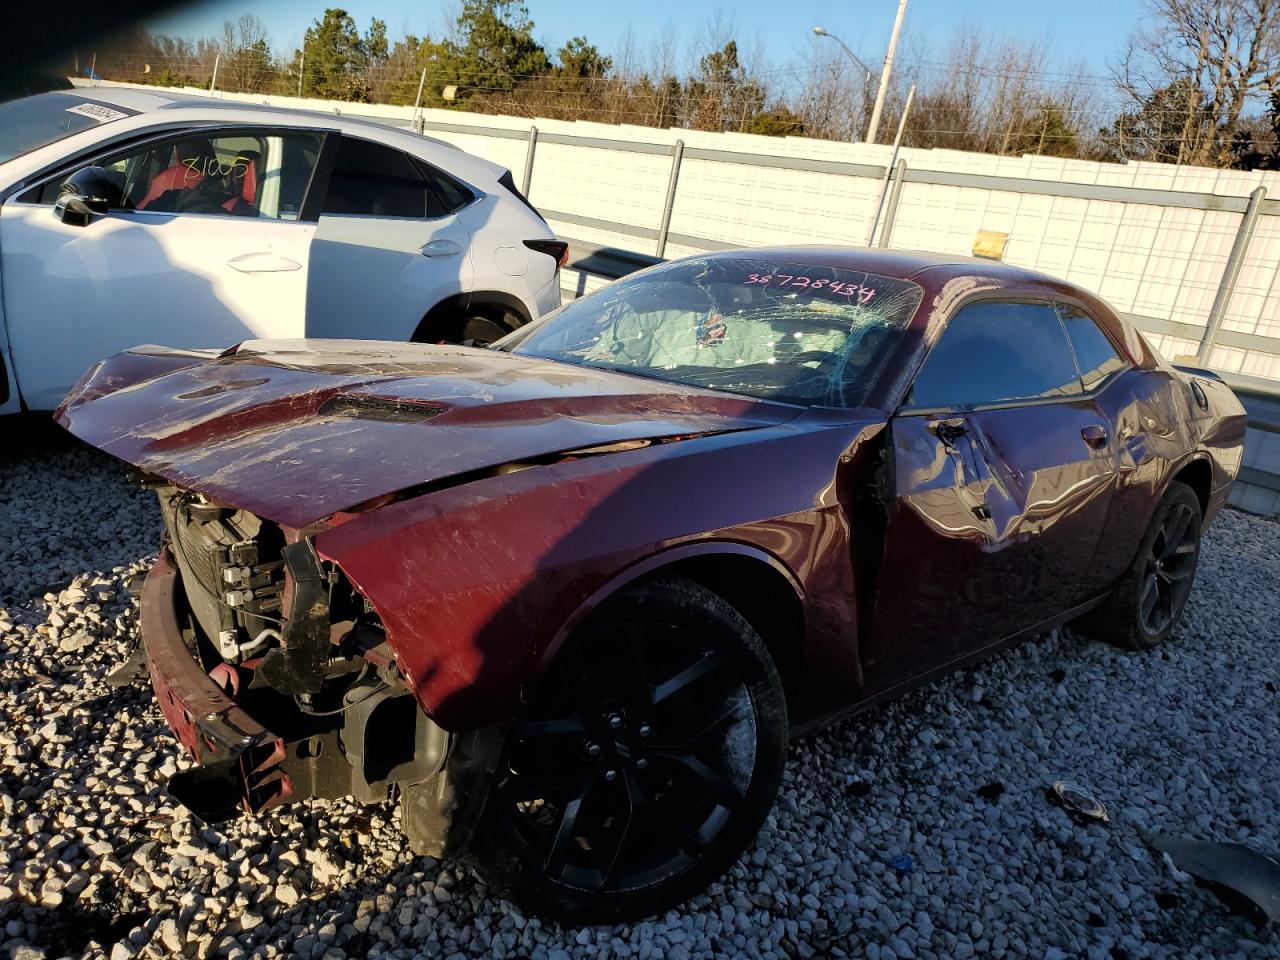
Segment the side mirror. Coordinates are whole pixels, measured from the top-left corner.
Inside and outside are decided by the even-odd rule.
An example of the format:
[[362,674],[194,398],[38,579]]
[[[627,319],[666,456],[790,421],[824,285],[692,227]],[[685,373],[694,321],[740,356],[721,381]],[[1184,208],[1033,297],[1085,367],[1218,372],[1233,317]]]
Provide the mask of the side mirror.
[[107,171],[97,165],[78,170],[65,180],[61,186],[54,210],[55,215],[64,223],[83,227],[90,223],[93,214],[105,214],[110,208],[122,206],[123,191],[111,178]]

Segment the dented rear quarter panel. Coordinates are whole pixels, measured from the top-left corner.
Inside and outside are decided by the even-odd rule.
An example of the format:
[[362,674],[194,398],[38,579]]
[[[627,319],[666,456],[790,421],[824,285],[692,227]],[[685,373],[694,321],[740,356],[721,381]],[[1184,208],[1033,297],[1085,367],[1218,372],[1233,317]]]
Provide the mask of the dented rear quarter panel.
[[507,719],[517,706],[522,686],[534,681],[571,628],[590,612],[594,602],[631,579],[691,556],[720,553],[751,557],[780,571],[802,600],[806,630],[793,642],[804,645],[805,691],[795,722],[848,704],[860,686],[848,502],[869,448],[884,430],[884,416],[876,411],[812,411],[792,423],[537,467],[418,497],[364,514],[315,536],[318,552],[337,563],[379,612],[396,656],[425,710],[446,729],[468,729]]

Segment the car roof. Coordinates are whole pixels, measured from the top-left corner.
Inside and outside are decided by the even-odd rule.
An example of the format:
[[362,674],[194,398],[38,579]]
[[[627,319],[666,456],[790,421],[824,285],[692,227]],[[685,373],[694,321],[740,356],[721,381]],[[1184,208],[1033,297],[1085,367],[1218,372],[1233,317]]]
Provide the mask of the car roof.
[[[816,267],[823,266],[868,273],[916,282],[936,292],[949,282],[958,278],[973,278],[994,283],[1017,294],[1027,292],[1037,296],[1066,296],[1087,305],[1095,319],[1105,327],[1113,340],[1123,344],[1130,360],[1141,368],[1149,368],[1159,362],[1157,355],[1136,329],[1099,296],[1076,284],[1032,270],[995,261],[965,256],[861,247],[826,245],[795,245],[765,248],[726,250],[700,256],[728,259],[755,258]],[[934,308],[918,311],[918,322],[924,323],[939,314]]]
[[703,256],[732,259],[748,257],[866,272],[912,281],[927,271],[951,275],[981,275],[1013,284],[1027,283],[1038,284],[1046,282],[1057,283],[1063,282],[1034,271],[996,261],[966,256],[862,247],[826,245],[793,245],[775,247],[728,250]]
[[88,86],[76,85],[71,88],[49,91],[50,94],[78,100],[89,100],[106,105],[143,113],[164,108],[172,104],[174,97],[164,91],[110,86]]
[[[85,99],[142,113],[167,110],[190,109],[207,112],[211,120],[220,119],[224,114],[265,113],[295,120],[309,118],[332,125],[363,127],[384,135],[391,131],[407,134],[411,133],[409,126],[399,126],[386,121],[331,111],[272,106],[260,103],[226,100],[211,96],[158,89],[142,89],[131,87],[77,85],[74,89],[55,91],[60,94]],[[434,138],[414,134],[415,138],[427,140],[456,151],[456,145]],[[353,102],[352,107],[358,109],[360,105]]]

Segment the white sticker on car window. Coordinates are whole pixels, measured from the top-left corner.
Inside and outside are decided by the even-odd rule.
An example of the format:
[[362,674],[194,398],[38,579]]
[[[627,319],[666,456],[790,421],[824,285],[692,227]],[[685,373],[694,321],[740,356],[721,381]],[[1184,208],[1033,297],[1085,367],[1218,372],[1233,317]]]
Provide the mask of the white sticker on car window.
[[93,103],[83,103],[72,107],[66,108],[68,112],[75,113],[89,117],[101,122],[106,122],[123,118],[129,114]]

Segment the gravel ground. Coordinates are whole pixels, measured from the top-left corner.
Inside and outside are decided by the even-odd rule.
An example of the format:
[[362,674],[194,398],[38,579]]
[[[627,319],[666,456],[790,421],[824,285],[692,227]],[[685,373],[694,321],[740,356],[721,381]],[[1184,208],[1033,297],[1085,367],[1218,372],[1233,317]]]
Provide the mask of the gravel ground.
[[[1142,827],[1280,851],[1280,658],[1280,524],[1227,511],[1207,539],[1188,619],[1168,649],[1153,655],[1126,655],[1063,630],[794,746],[779,803],[751,852],[705,895],[658,919],[611,928],[563,929],[519,914],[463,869],[409,856],[390,808],[318,802],[218,830],[200,827],[162,793],[162,781],[183,763],[145,686],[112,691],[103,682],[136,625],[123,582],[153,559],[160,521],[151,496],[127,487],[118,465],[45,430],[9,445],[0,467],[0,956],[397,957],[789,957],[970,957],[1099,958],[1280,956],[1280,937],[1230,912],[1208,891],[1177,879],[1140,839]],[[1046,800],[1046,786],[1062,777],[1087,785],[1109,806],[1112,823],[1080,826]]]

